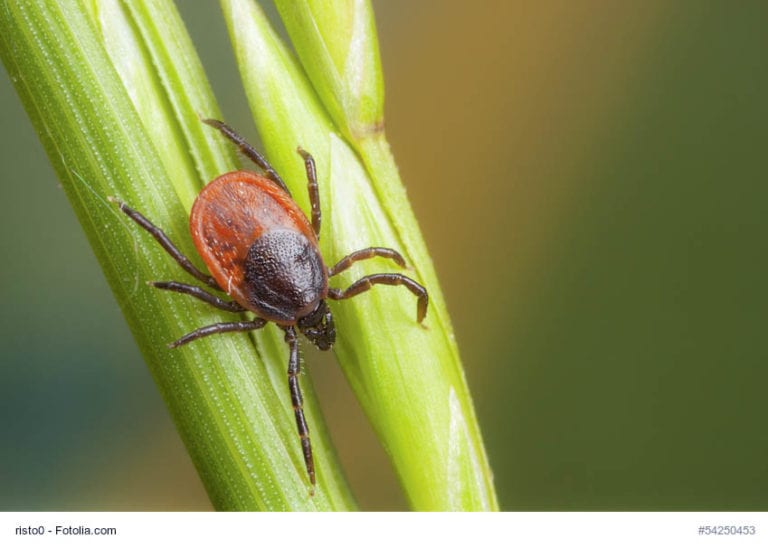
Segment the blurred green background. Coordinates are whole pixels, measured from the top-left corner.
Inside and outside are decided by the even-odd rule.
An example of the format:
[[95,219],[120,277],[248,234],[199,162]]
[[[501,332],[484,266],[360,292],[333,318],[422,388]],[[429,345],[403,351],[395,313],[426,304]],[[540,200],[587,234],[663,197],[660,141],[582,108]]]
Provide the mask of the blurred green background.
[[[386,0],[375,2],[387,88],[387,125],[390,141],[441,277],[504,509],[768,510],[768,338],[765,333],[768,316],[768,5],[762,0],[733,2],[666,1],[484,2]],[[82,233],[4,72],[0,79],[0,251],[4,260],[0,290],[0,510],[204,510],[211,507]],[[337,368],[308,351],[307,361],[333,436],[361,505],[366,509],[405,509],[395,478]],[[216,2],[181,2],[180,8],[206,66],[227,120],[253,139],[255,135]]]

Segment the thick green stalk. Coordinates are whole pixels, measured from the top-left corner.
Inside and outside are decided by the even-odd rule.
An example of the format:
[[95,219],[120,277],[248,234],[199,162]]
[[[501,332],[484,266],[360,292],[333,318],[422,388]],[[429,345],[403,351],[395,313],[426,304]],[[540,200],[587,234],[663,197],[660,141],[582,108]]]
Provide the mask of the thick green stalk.
[[[367,1],[276,1],[307,75],[272,30],[259,7],[251,0],[221,0],[253,115],[274,165],[291,181],[294,195],[306,207],[301,161],[295,152],[297,144],[312,152],[317,162],[324,216],[321,248],[329,264],[351,251],[373,245],[402,250],[411,269],[405,273],[424,284],[430,292],[430,308],[424,327],[415,322],[415,298],[404,288],[379,287],[352,300],[332,304],[340,336],[335,349],[342,368],[393,463],[412,507],[421,510],[489,510],[498,508],[490,472],[447,311],[433,267],[383,133],[383,89],[372,11]],[[358,264],[331,282],[336,287],[345,287],[365,274],[394,270],[393,264],[380,260]]]
[[7,0],[0,5],[0,55],[103,269],[215,506],[220,509],[351,509],[354,504],[338,467],[309,384],[303,379],[317,460],[319,485],[315,497],[310,496],[287,391],[287,353],[278,330],[270,327],[256,337],[240,334],[205,338],[177,350],[168,350],[167,343],[200,326],[235,319],[181,295],[163,293],[144,284],[151,279],[192,281],[148,235],[128,220],[105,198],[112,196],[131,204],[163,228],[184,251],[194,257],[187,226],[187,212],[197,192],[208,179],[235,167],[231,148],[219,135],[199,121],[198,115],[217,117],[219,112],[181,21],[170,3],[150,0],[130,2],[104,1]]

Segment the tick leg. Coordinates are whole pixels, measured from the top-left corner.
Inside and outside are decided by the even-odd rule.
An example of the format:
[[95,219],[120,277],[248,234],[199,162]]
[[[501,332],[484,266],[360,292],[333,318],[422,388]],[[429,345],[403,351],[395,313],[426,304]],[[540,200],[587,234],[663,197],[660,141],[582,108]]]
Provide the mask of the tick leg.
[[299,146],[296,151],[303,157],[308,181],[308,191],[311,207],[312,226],[315,233],[319,238],[321,223],[321,216],[320,200],[314,160],[311,155]]
[[392,273],[383,273],[366,276],[355,282],[345,290],[329,288],[328,296],[335,300],[347,299],[364,292],[379,284],[388,285],[402,285],[418,297],[417,306],[417,320],[420,324],[426,316],[428,303],[428,294],[425,288],[410,278],[400,274]]
[[203,123],[218,129],[225,137],[238,146],[241,152],[257,165],[263,169],[268,178],[277,184],[290,195],[290,192],[287,187],[278,174],[261,154],[257,151],[242,137],[229,126],[222,122],[214,119],[203,119]]
[[173,343],[169,344],[169,348],[176,348],[197,339],[215,334],[233,332],[239,332],[250,331],[262,328],[267,322],[259,317],[251,321],[245,321],[221,323],[214,324],[197,329],[185,335]]
[[311,494],[313,494],[316,482],[313,458],[308,426],[306,422],[303,410],[303,400],[299,382],[300,368],[297,337],[293,326],[285,327],[285,340],[290,349],[290,354],[288,368],[288,383],[298,431],[301,442],[302,450],[306,468],[312,488]]
[[187,284],[173,281],[154,281],[148,283],[156,288],[180,293],[192,296],[208,304],[225,311],[234,312],[242,312],[246,310],[244,307],[235,301],[226,301],[212,294],[197,286]]
[[346,256],[333,266],[329,271],[329,277],[334,276],[347,269],[354,263],[358,261],[368,259],[374,257],[382,257],[392,259],[401,267],[405,267],[405,262],[402,256],[396,251],[390,248],[376,247],[369,247],[369,248],[358,250]]
[[124,213],[150,234],[177,263],[187,272],[197,279],[214,289],[221,290],[221,289],[213,278],[199,270],[170,240],[164,232],[141,214],[124,203],[114,198],[108,198],[112,201],[117,203],[121,211]]

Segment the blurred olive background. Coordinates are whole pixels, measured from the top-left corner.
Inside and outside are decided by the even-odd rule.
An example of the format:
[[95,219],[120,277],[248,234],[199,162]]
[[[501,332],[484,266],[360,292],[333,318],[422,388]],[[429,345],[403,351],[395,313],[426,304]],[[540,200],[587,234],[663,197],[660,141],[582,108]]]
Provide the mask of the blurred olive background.
[[[768,308],[768,5],[763,1],[722,2],[678,1],[482,2],[389,0],[375,2],[387,87],[388,135],[441,277],[504,509],[768,510],[768,343],[765,331]],[[0,248],[4,262],[0,292],[0,510],[204,510],[211,507],[80,229],[4,72],[0,80]],[[334,364],[308,352],[307,360],[334,438],[364,509],[402,509],[406,506],[381,450]],[[205,63],[227,120],[251,137],[255,136],[216,2],[181,2],[180,8]]]

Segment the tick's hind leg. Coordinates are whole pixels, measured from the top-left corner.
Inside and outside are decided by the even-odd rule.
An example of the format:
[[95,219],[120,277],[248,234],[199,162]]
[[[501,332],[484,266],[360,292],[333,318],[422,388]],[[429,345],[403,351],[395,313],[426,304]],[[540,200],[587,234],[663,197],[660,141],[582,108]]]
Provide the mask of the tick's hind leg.
[[294,326],[284,327],[285,333],[285,341],[289,344],[290,352],[288,371],[288,383],[299,436],[301,443],[306,470],[312,487],[310,493],[314,495],[314,487],[316,483],[314,464],[312,451],[308,428],[303,410],[303,400],[299,381],[300,367],[298,349],[298,342]]
[[241,152],[257,165],[263,169],[267,177],[277,184],[290,195],[290,192],[281,178],[278,174],[261,154],[232,128],[223,122],[213,119],[202,119],[204,123],[219,130],[225,137],[238,146]]
[[308,192],[311,208],[311,222],[314,231],[319,240],[321,224],[321,213],[319,191],[314,160],[310,153],[298,146],[297,151],[304,160],[308,183]]
[[163,231],[140,213],[113,197],[108,197],[110,201],[117,203],[121,211],[129,217],[152,236],[175,261],[187,272],[197,279],[214,289],[221,290],[221,289],[213,278],[199,270],[171,241]]
[[420,324],[426,316],[428,304],[428,294],[425,288],[412,279],[401,274],[393,273],[380,273],[366,276],[358,280],[344,290],[329,288],[328,296],[335,300],[340,300],[349,298],[369,290],[375,285],[381,284],[386,285],[403,285],[417,297],[417,320]]

